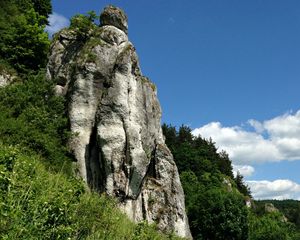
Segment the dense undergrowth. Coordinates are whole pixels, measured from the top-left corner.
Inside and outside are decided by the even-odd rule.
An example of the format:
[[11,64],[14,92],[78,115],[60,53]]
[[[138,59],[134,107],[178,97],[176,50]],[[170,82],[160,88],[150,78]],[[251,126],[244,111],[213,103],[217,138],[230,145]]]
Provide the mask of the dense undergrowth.
[[[214,142],[210,139],[204,139],[199,136],[193,136],[189,127],[183,125],[177,130],[174,126],[163,124],[163,131],[166,138],[166,142],[173,154],[179,171],[181,180],[185,194],[186,208],[191,230],[194,239],[205,240],[209,239],[222,240],[300,240],[299,227],[296,221],[299,210],[299,205],[291,206],[285,211],[281,211],[270,212],[264,211],[263,202],[259,207],[258,203],[251,200],[251,193],[249,188],[244,182],[242,175],[238,174],[234,176],[232,170],[232,164],[226,152],[218,152]],[[246,207],[246,201],[251,201],[251,209]],[[281,210],[288,205],[283,203],[280,209]]]
[[83,183],[72,176],[59,172],[50,172],[43,163],[44,159],[36,153],[25,151],[20,147],[12,147],[0,142],[0,233],[1,239],[142,239],[175,239],[175,237],[162,235],[157,232],[154,226],[150,226],[145,223],[135,224],[129,220],[124,214],[117,210],[115,201],[103,195],[99,196],[97,193],[93,193],[86,190]]

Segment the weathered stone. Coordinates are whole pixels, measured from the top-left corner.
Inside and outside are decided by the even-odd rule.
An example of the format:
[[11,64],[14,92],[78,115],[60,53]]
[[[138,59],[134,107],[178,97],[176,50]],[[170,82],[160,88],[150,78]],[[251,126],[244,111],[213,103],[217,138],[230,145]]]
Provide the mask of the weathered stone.
[[[79,174],[91,188],[97,191],[106,193],[119,199],[119,206],[130,217],[136,221],[146,220],[151,223],[156,222],[162,231],[174,232],[183,237],[191,237],[185,211],[184,196],[177,169],[171,153],[165,144],[160,124],[161,112],[154,84],[141,74],[135,48],[113,18],[114,22],[104,21],[104,25],[95,30],[89,39],[83,43],[74,38],[71,30],[64,30],[52,44],[50,58],[47,69],[48,78],[57,83],[56,92],[68,98],[68,109],[71,131],[75,134],[70,145],[77,163]],[[104,10],[104,15],[113,8],[109,7]],[[109,26],[110,22],[113,26]]]
[[279,210],[271,203],[266,203],[264,207],[265,207],[265,211],[266,213],[279,212]]
[[103,11],[100,16],[100,18],[101,26],[108,25],[114,26],[120,29],[126,33],[127,35],[128,27],[127,17],[126,15],[122,9],[110,5],[110,6],[105,7]]
[[3,87],[4,87],[11,84],[16,78],[16,76],[7,72],[8,71],[3,70],[0,74],[0,88]]

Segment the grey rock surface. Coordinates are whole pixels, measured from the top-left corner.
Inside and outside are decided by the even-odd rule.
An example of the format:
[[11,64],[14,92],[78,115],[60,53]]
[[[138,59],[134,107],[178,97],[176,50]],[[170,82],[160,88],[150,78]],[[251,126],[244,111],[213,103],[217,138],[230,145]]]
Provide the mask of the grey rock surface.
[[16,76],[11,74],[4,70],[1,72],[0,73],[0,88],[3,87],[4,87],[11,84],[16,78]]
[[111,25],[116,27],[120,29],[126,33],[127,35],[128,27],[127,17],[126,15],[122,9],[110,5],[106,7],[105,7],[101,14],[100,15],[101,26],[107,25]]
[[[141,74],[138,58],[134,46],[127,38],[127,18],[121,10],[113,10],[109,7],[105,9],[101,19],[103,23],[92,32],[86,42],[77,37],[79,33],[71,29],[66,29],[57,34],[52,45],[47,71],[48,78],[56,82],[56,93],[68,98],[68,111],[71,129],[74,135],[70,145],[78,166],[78,172],[91,188],[117,198],[121,209],[134,221],[146,220],[150,223],[157,223],[160,230],[167,232],[174,232],[180,236],[189,238],[191,237],[184,205],[184,195],[176,166],[171,153],[165,144],[160,123],[161,115],[161,109],[157,97],[155,85]],[[123,13],[119,16],[116,12]]]

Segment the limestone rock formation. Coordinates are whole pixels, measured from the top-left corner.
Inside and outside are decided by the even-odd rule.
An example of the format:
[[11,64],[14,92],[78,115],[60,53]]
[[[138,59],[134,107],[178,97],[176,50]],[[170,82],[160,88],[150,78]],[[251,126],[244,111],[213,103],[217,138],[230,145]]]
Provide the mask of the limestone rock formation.
[[0,73],[0,88],[3,87],[4,87],[11,84],[16,78],[16,76],[4,70],[3,69]]
[[101,26],[110,25],[114,26],[120,29],[126,33],[127,35],[128,28],[127,17],[123,11],[123,10],[120,9],[110,5],[110,6],[105,7],[103,11],[100,16]]
[[56,35],[51,50],[47,71],[48,78],[56,82],[56,91],[68,99],[68,111],[71,129],[74,135],[70,145],[76,159],[79,173],[91,188],[119,199],[120,208],[131,218],[136,221],[146,220],[151,223],[156,222],[159,228],[163,231],[169,232],[174,231],[177,235],[190,238],[191,236],[185,211],[184,196],[177,169],[171,153],[165,144],[160,123],[161,109],[157,98],[155,85],[147,78],[141,74],[138,58],[133,44],[128,40],[127,31],[127,18],[123,11],[115,7],[110,6],[105,8],[101,16],[102,24],[89,32],[89,38],[82,40],[77,29],[65,29]]

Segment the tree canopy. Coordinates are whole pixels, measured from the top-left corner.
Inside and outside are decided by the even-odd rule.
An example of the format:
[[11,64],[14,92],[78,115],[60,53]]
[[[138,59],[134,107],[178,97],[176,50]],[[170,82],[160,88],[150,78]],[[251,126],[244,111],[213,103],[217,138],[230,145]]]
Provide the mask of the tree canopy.
[[50,43],[47,33],[44,30],[47,19],[52,10],[50,0],[9,0],[5,1],[1,1],[0,6],[0,57],[21,73],[26,73],[29,71],[36,71],[40,68],[45,66],[47,62],[47,56]]
[[187,212],[193,237],[196,239],[242,239],[248,239],[248,211],[245,205],[245,196],[237,190],[232,170],[232,165],[227,153],[223,151],[219,153],[212,139],[207,140],[200,137],[193,136],[189,127],[182,125],[177,132],[174,126],[163,124],[162,128],[168,145],[172,152],[179,171],[181,180],[185,194]]

